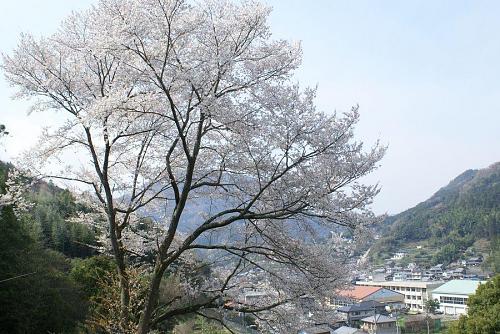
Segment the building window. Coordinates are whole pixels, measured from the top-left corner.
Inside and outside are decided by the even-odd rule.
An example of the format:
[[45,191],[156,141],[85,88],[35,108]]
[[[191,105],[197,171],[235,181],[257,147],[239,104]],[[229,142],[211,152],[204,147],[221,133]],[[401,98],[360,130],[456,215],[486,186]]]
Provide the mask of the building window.
[[467,300],[467,298],[458,297],[440,296],[440,303],[453,304],[461,305],[465,305]]

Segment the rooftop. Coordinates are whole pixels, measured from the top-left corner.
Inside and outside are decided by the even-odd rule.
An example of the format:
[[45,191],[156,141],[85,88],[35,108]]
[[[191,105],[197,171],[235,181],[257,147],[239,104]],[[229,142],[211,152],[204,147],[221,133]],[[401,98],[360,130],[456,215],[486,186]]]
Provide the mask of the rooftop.
[[305,328],[299,331],[298,334],[329,334],[333,331],[327,326],[317,326],[313,327]]
[[381,289],[383,289],[381,287],[356,285],[351,287],[347,289],[338,291],[337,294],[340,296],[349,298],[357,300],[361,300]]
[[357,281],[356,284],[359,285],[371,286],[396,287],[407,287],[426,288],[438,286],[444,283],[443,281],[417,281],[413,280],[411,281],[408,280],[404,281]]
[[371,300],[369,301],[365,301],[348,306],[344,306],[337,309],[338,312],[346,313],[353,312],[361,311],[372,310],[375,308],[380,308],[385,307],[386,304],[381,303],[376,301]]
[[362,322],[371,323],[377,323],[375,324],[385,323],[396,322],[396,319],[394,318],[383,315],[378,314],[374,316],[370,316],[366,318],[361,319]]
[[433,293],[440,294],[450,294],[465,295],[469,295],[474,294],[477,288],[481,283],[485,283],[485,281],[467,280],[452,280],[442,285],[433,291]]
[[365,333],[360,330],[356,328],[345,326],[343,326],[333,331],[334,334],[352,334]]

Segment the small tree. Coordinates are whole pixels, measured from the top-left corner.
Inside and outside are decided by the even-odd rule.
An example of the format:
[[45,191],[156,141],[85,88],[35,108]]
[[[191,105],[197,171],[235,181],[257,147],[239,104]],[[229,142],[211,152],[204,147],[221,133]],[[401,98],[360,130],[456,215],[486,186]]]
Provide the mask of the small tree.
[[436,299],[430,299],[425,302],[425,309],[427,313],[429,313],[433,314],[438,310],[440,306],[440,302]]
[[[318,296],[342,284],[348,270],[345,264],[349,249],[336,242],[315,243],[315,226],[330,230],[343,226],[359,230],[376,219],[368,208],[379,187],[362,185],[359,180],[376,168],[386,149],[377,145],[367,151],[354,138],[353,129],[359,118],[358,107],[341,116],[317,111],[314,103],[315,89],[301,89],[292,80],[292,72],[301,64],[300,44],[272,39],[266,20],[271,9],[253,1],[235,3],[219,0],[192,3],[181,0],[102,0],[86,12],[72,14],[54,36],[38,40],[25,34],[13,54],[4,57],[3,68],[10,83],[20,89],[18,97],[35,98],[34,110],[56,109],[66,114],[66,123],[45,134],[36,148],[27,155],[24,163],[41,176],[78,183],[92,192],[96,210],[101,211],[106,223],[103,233],[117,264],[121,304],[122,331],[135,331],[144,334],[164,321],[183,314],[203,313],[206,309],[260,314],[265,325],[275,326],[286,312],[288,319],[299,320],[301,315],[291,316],[290,303],[304,295]],[[165,274],[186,277],[189,260],[200,251],[219,265],[208,280],[186,285],[183,297],[161,303],[159,296],[160,286]],[[130,259],[145,253],[146,249],[154,254],[149,284],[137,328],[130,328]],[[249,305],[238,298],[238,283],[253,269],[269,296],[255,305]],[[142,229],[140,215],[153,215],[155,228]],[[201,207],[199,215],[188,214]]]
[[425,302],[424,306],[426,313],[426,317],[427,333],[430,334],[430,321],[431,319],[430,314],[434,314],[439,307],[440,305],[439,301],[436,299],[430,299]]

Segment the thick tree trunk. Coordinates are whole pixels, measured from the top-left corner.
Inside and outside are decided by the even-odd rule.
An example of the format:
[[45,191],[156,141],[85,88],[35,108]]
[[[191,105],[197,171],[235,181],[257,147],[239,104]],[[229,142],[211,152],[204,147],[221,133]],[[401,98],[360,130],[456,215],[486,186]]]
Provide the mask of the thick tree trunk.
[[151,323],[153,312],[158,302],[159,294],[159,289],[162,277],[165,270],[159,263],[161,261],[157,261],[149,287],[147,296],[145,302],[144,308],[142,313],[140,319],[137,332],[139,334],[146,334],[150,331],[151,327]]
[[129,312],[130,296],[130,289],[129,278],[126,272],[119,271],[120,295],[120,326],[125,330],[128,326]]
[[112,246],[114,258],[116,263],[119,277],[120,297],[120,326],[124,331],[127,329],[129,321],[130,290],[129,277],[127,273],[125,256],[122,245],[120,240],[121,236],[121,232],[116,228],[116,218],[113,212],[108,213],[108,217],[110,225],[110,238]]

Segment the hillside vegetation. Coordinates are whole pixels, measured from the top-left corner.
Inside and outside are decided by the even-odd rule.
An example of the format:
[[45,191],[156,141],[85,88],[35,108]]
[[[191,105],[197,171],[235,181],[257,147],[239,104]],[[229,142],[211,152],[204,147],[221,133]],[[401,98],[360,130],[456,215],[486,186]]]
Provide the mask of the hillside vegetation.
[[[39,181],[34,184],[31,191],[27,195],[30,202],[33,203],[33,207],[27,212],[23,214],[22,220],[29,226],[31,235],[46,247],[59,252],[69,257],[87,257],[95,254],[95,251],[87,245],[96,245],[95,232],[91,230],[86,226],[68,221],[68,218],[75,215],[79,211],[89,211],[80,204],[76,203],[74,196],[69,190],[60,188],[50,183]],[[0,193],[4,192],[5,182],[10,165],[0,161]]]
[[[78,328],[85,318],[89,304],[82,286],[69,275],[73,265],[72,258],[84,258],[94,254],[93,249],[83,244],[95,244],[95,233],[83,225],[67,223],[66,218],[84,208],[78,207],[72,194],[49,183],[38,182],[27,195],[34,206],[17,218],[11,206],[0,206],[0,295],[0,333],[78,333]],[[0,193],[5,192],[5,183],[10,165],[0,162]]]
[[[93,246],[97,245],[97,232],[84,225],[72,222],[69,218],[77,212],[90,210],[76,202],[74,194],[51,183],[37,181],[25,195],[33,205],[30,210],[19,215],[15,214],[12,205],[0,205],[0,309],[0,334],[51,333],[79,334],[84,333],[116,333],[109,329],[109,324],[117,323],[120,313],[118,309],[120,298],[115,262],[109,256],[97,254]],[[195,314],[163,323],[162,329],[170,331],[178,325],[177,333],[226,333],[219,324],[203,319]],[[139,270],[129,271],[138,292],[133,295],[133,304],[136,308],[142,306],[136,298],[142,297],[141,292],[147,284],[149,277]],[[0,161],[0,194],[5,193],[8,173],[13,166]],[[162,288],[160,298],[166,298],[180,289],[178,281],[168,281]],[[194,275],[202,271],[204,280],[210,272],[206,265],[200,265],[193,258],[195,269],[190,271]]]
[[372,258],[377,259],[388,258],[390,253],[398,249],[421,245],[419,252],[422,260],[428,264],[449,263],[462,257],[467,250],[474,246],[483,245],[483,249],[489,257],[487,264],[493,271],[499,272],[499,243],[498,232],[500,224],[500,161],[485,169],[477,170],[467,170],[438,191],[430,198],[414,207],[396,215],[388,217],[381,229],[382,238],[377,241],[373,247],[371,253]]

